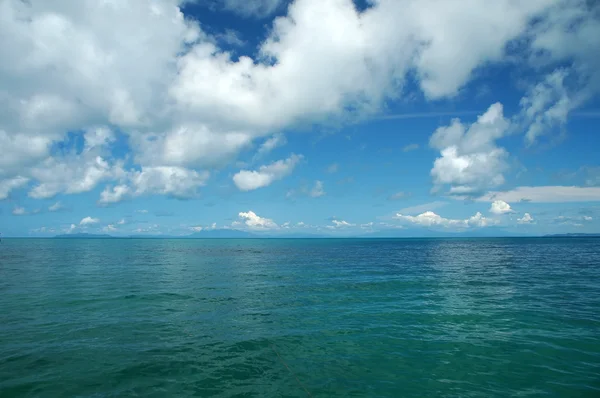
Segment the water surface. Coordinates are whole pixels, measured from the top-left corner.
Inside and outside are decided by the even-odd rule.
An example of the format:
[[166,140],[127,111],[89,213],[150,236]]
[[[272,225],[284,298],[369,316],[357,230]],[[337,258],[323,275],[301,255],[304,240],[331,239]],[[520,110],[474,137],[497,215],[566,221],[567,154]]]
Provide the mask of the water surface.
[[112,240],[4,239],[0,247],[0,397],[109,397],[113,396],[300,397],[411,397],[600,396],[600,238],[521,238],[517,239],[289,240]]

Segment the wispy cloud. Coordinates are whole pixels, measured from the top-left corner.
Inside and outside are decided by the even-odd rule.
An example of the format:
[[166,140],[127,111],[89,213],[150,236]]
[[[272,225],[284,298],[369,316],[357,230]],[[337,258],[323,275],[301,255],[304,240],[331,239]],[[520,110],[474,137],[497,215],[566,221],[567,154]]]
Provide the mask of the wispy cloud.
[[398,211],[398,213],[409,215],[414,214],[419,214],[425,212],[434,210],[446,206],[449,202],[439,201],[432,201],[434,202],[424,203],[424,204],[406,207]]
[[407,119],[428,118],[432,118],[448,116],[475,115],[474,114],[484,113],[480,110],[479,111],[473,110],[464,110],[460,111],[452,111],[430,112],[425,112],[403,113],[383,115],[377,117],[376,119],[383,120],[394,120]]
[[481,202],[491,202],[497,200],[502,200],[506,202],[518,202],[547,203],[585,202],[600,201],[600,187],[557,186],[523,186],[507,191],[490,192],[476,199]]

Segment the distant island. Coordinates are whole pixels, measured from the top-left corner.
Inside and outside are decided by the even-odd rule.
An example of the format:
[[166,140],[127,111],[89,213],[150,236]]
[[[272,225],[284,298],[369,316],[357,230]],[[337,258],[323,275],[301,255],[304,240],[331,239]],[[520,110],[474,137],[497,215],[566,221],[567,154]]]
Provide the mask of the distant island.
[[[342,238],[358,238],[362,239],[367,238],[467,238],[486,237],[490,238],[499,237],[522,237],[531,235],[521,235],[508,232],[500,228],[491,227],[484,229],[472,231],[456,232],[439,231],[424,229],[393,229],[374,232],[351,235],[314,234],[308,233],[269,233],[251,232],[234,229],[216,229],[199,231],[186,235],[159,235],[141,234],[122,236],[113,236],[106,234],[95,234],[83,233],[65,234],[56,236],[53,238],[68,239],[86,238],[89,239],[258,239],[262,238],[297,239]],[[600,234],[578,234],[576,236],[600,236]],[[551,235],[554,236],[574,236],[577,234],[566,234],[564,235]]]
[[95,239],[99,239],[114,238],[114,237],[107,234],[101,234],[79,233],[75,233],[73,234],[64,234],[55,236],[54,238],[67,239],[80,238]]
[[543,237],[600,237],[600,233],[567,233],[563,234],[556,234],[546,235]]
[[233,229],[215,229],[196,232],[188,235],[158,235],[142,234],[122,236],[113,236],[106,234],[99,234],[81,233],[65,234],[54,236],[54,238],[63,239],[81,239],[85,238],[90,239],[173,239],[240,239],[273,238],[321,238],[332,237],[327,235],[306,234],[298,233],[282,235],[278,235],[255,233]]

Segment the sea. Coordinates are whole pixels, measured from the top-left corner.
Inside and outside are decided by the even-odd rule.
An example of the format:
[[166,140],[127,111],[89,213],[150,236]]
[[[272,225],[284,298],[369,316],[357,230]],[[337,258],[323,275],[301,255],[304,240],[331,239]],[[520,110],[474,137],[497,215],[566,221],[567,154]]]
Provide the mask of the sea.
[[0,397],[516,397],[600,397],[600,238],[482,238],[472,239],[3,239],[0,245]]

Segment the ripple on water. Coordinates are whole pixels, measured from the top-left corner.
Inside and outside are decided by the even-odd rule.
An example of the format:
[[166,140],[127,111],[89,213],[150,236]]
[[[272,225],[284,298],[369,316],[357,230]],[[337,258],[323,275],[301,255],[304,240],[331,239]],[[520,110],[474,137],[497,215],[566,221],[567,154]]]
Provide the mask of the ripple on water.
[[216,396],[299,397],[308,395],[333,397],[512,396],[597,396],[600,390],[600,239],[358,240],[4,240],[0,254],[0,396]]

